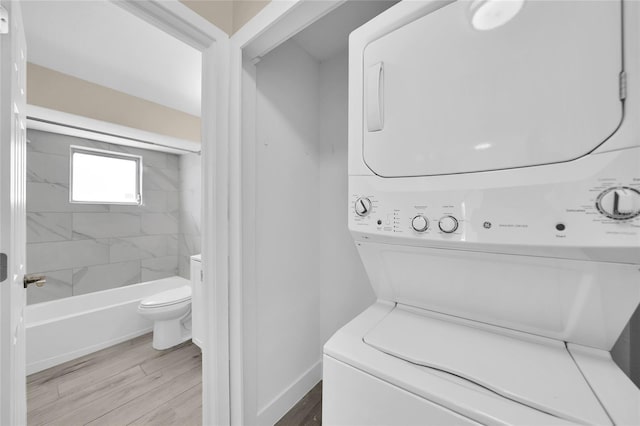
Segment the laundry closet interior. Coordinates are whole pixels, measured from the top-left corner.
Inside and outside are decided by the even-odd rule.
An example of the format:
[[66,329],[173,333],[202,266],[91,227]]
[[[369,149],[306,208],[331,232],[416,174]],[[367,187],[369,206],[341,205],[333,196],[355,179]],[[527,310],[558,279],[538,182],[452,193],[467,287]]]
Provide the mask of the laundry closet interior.
[[[398,2],[354,1],[343,4],[292,36],[266,49],[259,39],[245,48],[242,64],[242,280],[243,414],[246,424],[273,424],[322,378],[322,347],[332,334],[375,301],[375,296],[347,226],[348,212],[352,211],[352,195],[347,190],[348,58],[348,37],[350,32]],[[614,360],[630,375],[631,349],[630,326],[626,327],[613,351]]]

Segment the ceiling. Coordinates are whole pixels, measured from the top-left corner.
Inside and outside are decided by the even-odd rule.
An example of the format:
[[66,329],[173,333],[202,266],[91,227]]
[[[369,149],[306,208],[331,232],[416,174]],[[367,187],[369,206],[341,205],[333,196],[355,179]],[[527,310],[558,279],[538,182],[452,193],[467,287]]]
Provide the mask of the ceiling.
[[296,42],[304,49],[318,60],[323,61],[330,58],[348,47],[348,37],[350,32],[367,22],[371,19],[398,2],[398,0],[358,0],[356,1],[348,1],[330,13],[320,19],[293,37]]
[[193,115],[200,116],[201,70],[201,56],[200,52],[138,18],[111,2],[103,0],[79,1],[22,1],[22,5],[27,41],[28,61],[45,67]]

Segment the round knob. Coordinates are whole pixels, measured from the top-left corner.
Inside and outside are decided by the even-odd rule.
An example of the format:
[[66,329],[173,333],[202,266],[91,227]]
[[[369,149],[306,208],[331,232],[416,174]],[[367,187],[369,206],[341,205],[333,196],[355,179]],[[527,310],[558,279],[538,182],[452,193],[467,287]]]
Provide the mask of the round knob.
[[370,199],[365,197],[362,197],[357,199],[355,203],[355,211],[357,215],[362,217],[366,216],[370,213],[372,205]]
[[596,207],[602,214],[609,218],[616,220],[624,220],[633,218],[640,215],[640,192],[636,189],[628,187],[613,187],[606,190],[599,195],[596,201]]
[[429,225],[428,220],[422,215],[416,215],[412,220],[412,226],[415,231],[419,232],[423,232],[427,230]]
[[447,233],[452,233],[456,231],[458,227],[458,222],[456,218],[452,216],[443,216],[439,221],[439,227],[442,232]]

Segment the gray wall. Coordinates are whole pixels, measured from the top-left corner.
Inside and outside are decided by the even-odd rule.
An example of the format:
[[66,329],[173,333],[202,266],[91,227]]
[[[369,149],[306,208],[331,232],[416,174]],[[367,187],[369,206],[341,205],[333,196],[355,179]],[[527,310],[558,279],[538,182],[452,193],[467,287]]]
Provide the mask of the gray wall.
[[625,328],[611,352],[613,359],[638,387],[640,387],[640,308],[638,308]]
[[630,322],[629,343],[629,351],[630,363],[629,361],[630,377],[640,389],[640,308],[637,308],[635,313]]
[[190,256],[201,253],[201,233],[200,229],[201,217],[201,157],[196,154],[186,154],[180,156],[179,164],[180,174],[180,210],[179,214],[180,220],[179,225],[180,229],[178,245],[179,257],[178,263],[179,269],[179,275],[188,279],[190,278]]
[[[160,152],[126,147],[40,131],[28,130],[27,177],[27,272],[47,274],[47,283],[43,288],[30,287],[27,294],[29,304],[36,303],[118,287],[176,275],[178,271],[180,223],[180,179],[179,156]],[[69,203],[69,145],[76,145],[141,155],[143,159],[143,206],[87,205]]]
[[319,263],[324,266],[319,269],[321,311],[321,341],[322,345],[339,329],[357,315],[375,302],[375,295],[348,228],[346,210],[348,197],[348,172],[347,161],[348,131],[348,55],[346,50],[320,63],[319,72],[320,133],[318,206],[322,220],[318,221],[320,246]]

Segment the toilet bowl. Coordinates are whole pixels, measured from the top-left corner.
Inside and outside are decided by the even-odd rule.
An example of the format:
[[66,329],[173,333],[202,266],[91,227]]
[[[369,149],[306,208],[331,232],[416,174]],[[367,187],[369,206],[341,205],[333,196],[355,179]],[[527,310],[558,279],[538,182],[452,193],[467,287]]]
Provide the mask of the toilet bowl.
[[138,307],[138,312],[144,317],[154,322],[153,335],[153,347],[158,350],[167,349],[183,342],[191,338],[191,286],[187,285],[161,292],[142,300]]

